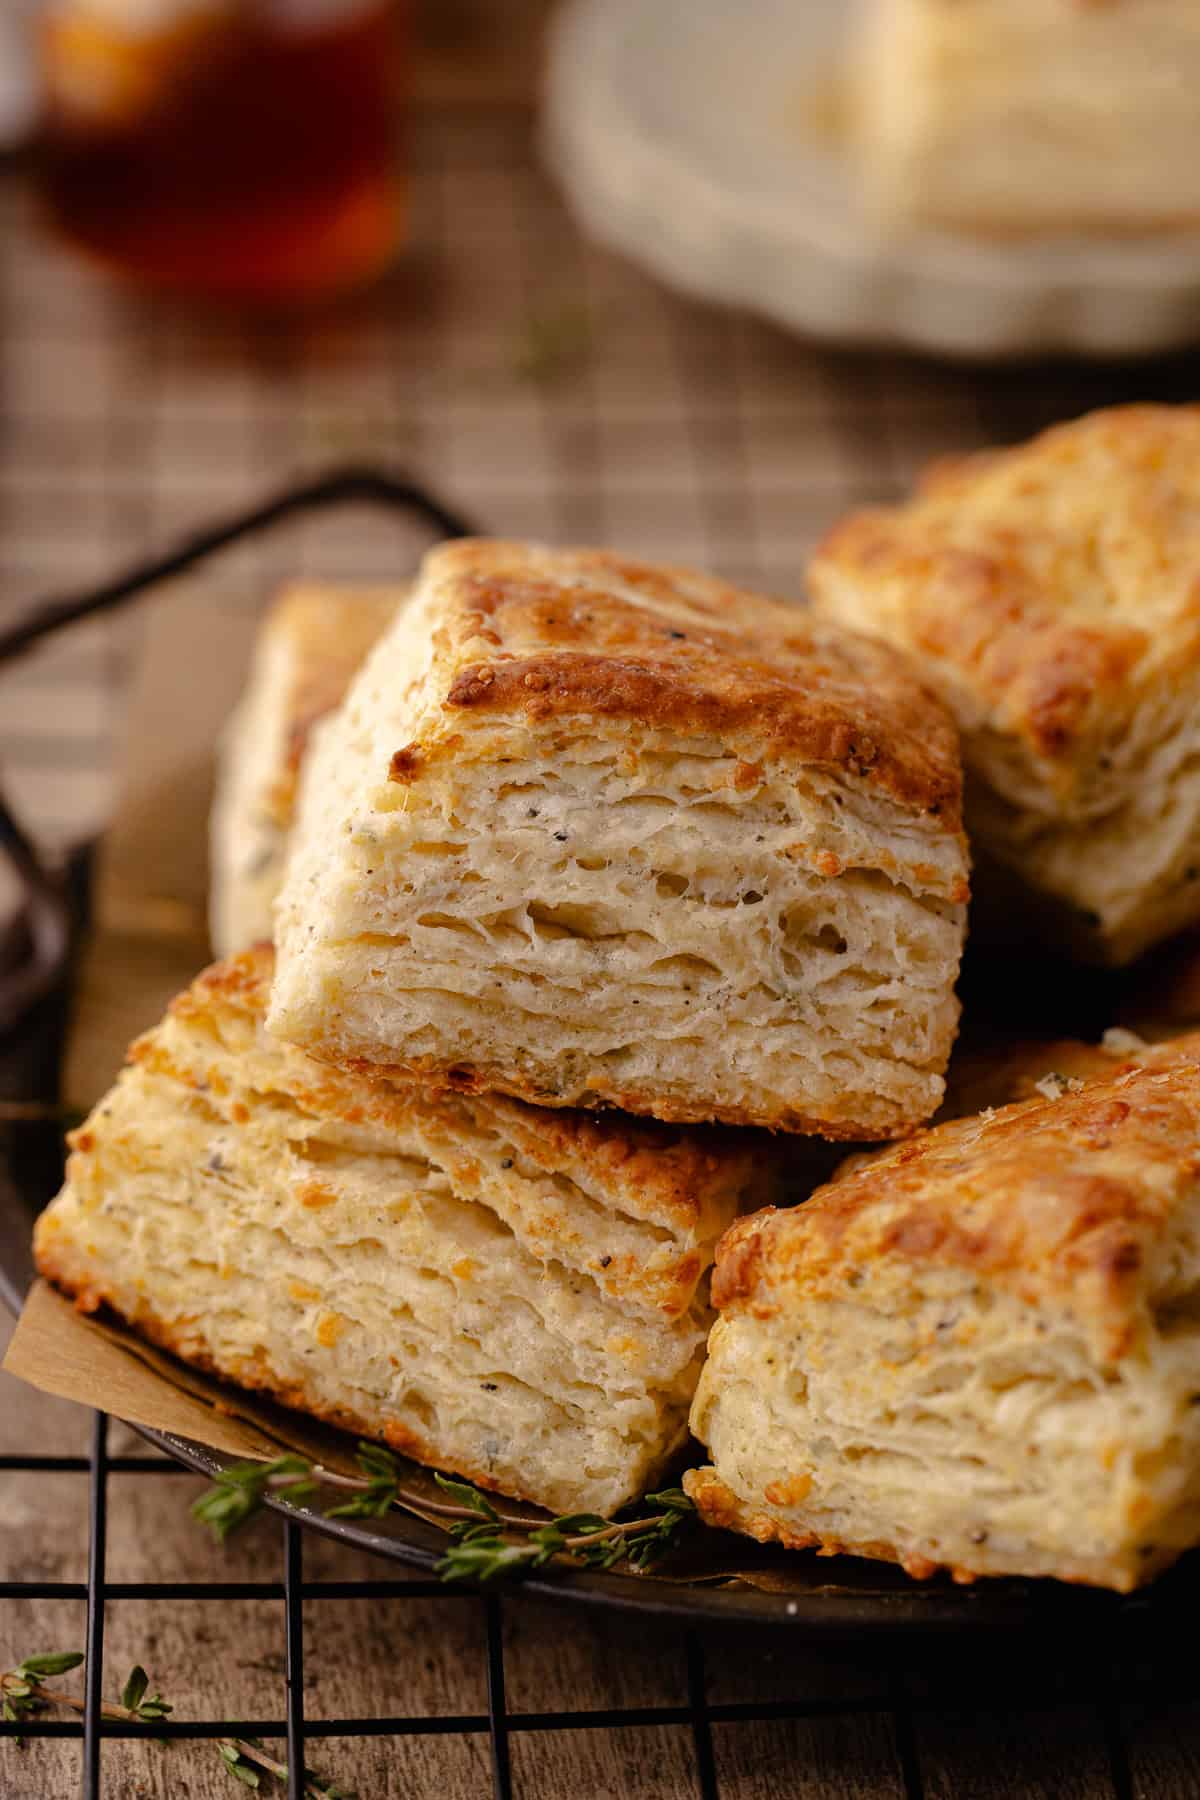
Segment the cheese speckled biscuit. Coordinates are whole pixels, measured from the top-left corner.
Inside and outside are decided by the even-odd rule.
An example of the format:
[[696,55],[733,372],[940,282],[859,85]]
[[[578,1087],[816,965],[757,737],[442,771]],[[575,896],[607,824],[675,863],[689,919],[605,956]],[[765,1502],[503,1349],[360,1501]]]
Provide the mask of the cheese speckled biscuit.
[[1194,95],[1200,72],[1200,11],[1192,0],[865,0],[853,69],[855,149],[866,198],[877,217],[987,233],[1083,232],[1105,234],[1179,230],[1200,220],[1200,163]]
[[1113,1027],[1096,1043],[1071,1038],[1017,1042],[955,1056],[948,1074],[946,1096],[937,1118],[937,1123],[1036,1097],[1053,1098],[1094,1079],[1110,1079],[1137,1066],[1155,1054],[1155,1046],[1127,1028]]
[[738,1210],[772,1187],[773,1154],[765,1140],[534,1110],[504,1097],[427,1096],[323,1065],[267,1037],[263,1023],[272,953],[264,946],[208,971],[132,1049],[130,1065],[74,1138],[65,1187],[36,1226],[38,1268],[86,1309],[105,1302],[139,1331],[183,1358],[421,1459],[558,1510],[611,1509],[640,1493],[682,1442],[709,1321],[707,1277],[716,1239]]
[[1046,1575],[1128,1591],[1200,1539],[1200,1034],[1146,1050],[1107,1078],[936,1127],[861,1163],[793,1212],[768,1211],[733,1226],[720,1245],[712,1293],[721,1313],[692,1413],[692,1430],[708,1445],[713,1466],[684,1477],[706,1520],[786,1544],[897,1560],[916,1577],[947,1567],[960,1578],[994,1574]]
[[406,586],[336,586],[299,581],[286,587],[265,619],[256,644],[250,681],[225,733],[220,752],[211,833],[210,929],[217,954],[226,955],[273,935],[273,906],[282,878],[295,807],[297,780],[312,728],[339,705],[358,667],[407,594]]
[[412,602],[381,641],[308,765],[293,861],[280,903],[272,1029],[323,1056],[386,1066],[467,1089],[498,1089],[547,1105],[610,1105],[673,1120],[714,1119],[849,1137],[897,1135],[936,1107],[957,1012],[953,989],[963,933],[966,872],[955,734],[948,717],[890,652],[703,576],[596,553],[467,540],[428,555]]
[[1082,958],[1121,963],[1200,916],[1200,470],[1200,408],[1145,405],[1095,413],[1015,447],[935,466],[910,505],[855,514],[833,529],[811,567],[810,581],[820,615],[881,637],[908,651],[958,716],[967,771],[967,825],[980,864],[976,900],[1015,882],[1030,904],[1005,902],[1009,913]]

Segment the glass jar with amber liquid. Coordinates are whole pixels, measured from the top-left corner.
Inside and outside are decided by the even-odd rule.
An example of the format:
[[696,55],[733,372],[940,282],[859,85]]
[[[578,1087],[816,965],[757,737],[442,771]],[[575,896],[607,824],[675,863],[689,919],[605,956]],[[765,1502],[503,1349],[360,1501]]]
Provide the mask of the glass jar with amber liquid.
[[280,304],[323,296],[365,281],[391,261],[402,236],[402,190],[396,151],[399,57],[397,8],[383,0],[50,0],[42,39],[47,105],[42,161],[44,191],[55,225],[95,260],[144,284],[232,301]]

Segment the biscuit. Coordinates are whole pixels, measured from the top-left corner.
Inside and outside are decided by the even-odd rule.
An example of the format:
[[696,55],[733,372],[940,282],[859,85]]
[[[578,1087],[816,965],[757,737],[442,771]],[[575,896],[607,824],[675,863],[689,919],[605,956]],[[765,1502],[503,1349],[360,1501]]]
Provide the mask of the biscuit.
[[466,1089],[497,1089],[546,1105],[617,1106],[670,1121],[720,1120],[851,1138],[899,1134],[936,1108],[958,1011],[954,995],[967,889],[956,736],[949,718],[890,651],[703,576],[597,553],[465,540],[426,557],[414,599],[375,650],[307,767],[292,865],[280,899],[272,1030],[322,1056],[386,1067]]
[[263,1022],[273,954],[265,945],[209,970],[132,1049],[130,1064],[73,1139],[65,1187],[36,1225],[37,1267],[86,1310],[105,1303],[138,1331],[187,1361],[487,1486],[560,1510],[610,1511],[640,1493],[681,1445],[709,1322],[708,1277],[716,1239],[738,1210],[772,1190],[773,1151],[768,1138],[537,1111],[505,1097],[425,1095],[321,1064],[267,1036]]
[[852,51],[851,147],[865,203],[876,218],[892,226],[921,225],[992,235],[1080,232],[1103,235],[1174,231],[1194,227],[1200,216],[1200,147],[1192,92],[1200,72],[1200,18],[1191,0],[1110,0],[1084,5],[1078,0],[868,0]]
[[1153,1056],[1154,1045],[1134,1031],[1118,1026],[1110,1028],[1097,1043],[1070,1038],[1016,1042],[954,1056],[948,1073],[946,1096],[935,1122],[962,1117],[1037,1097],[1054,1098],[1095,1079],[1111,1079]]
[[406,586],[334,586],[300,581],[287,586],[265,618],[256,643],[249,683],[222,737],[210,834],[210,932],[217,955],[225,955],[272,936],[274,902],[281,882],[294,815],[297,778],[313,726],[339,705],[357,668],[407,594]]
[[861,1163],[791,1212],[768,1211],[736,1223],[720,1244],[712,1292],[720,1313],[692,1413],[692,1431],[708,1445],[712,1465],[684,1478],[706,1520],[783,1544],[895,1560],[919,1578],[946,1567],[960,1580],[986,1575],[1050,1576],[1127,1591],[1150,1578],[1200,1539],[1200,1033],[1140,1052],[1108,1077],[930,1129]]
[[1200,613],[1194,597],[1200,577],[1200,408],[1144,405],[1098,412],[1048,431],[1023,445],[934,466],[910,504],[855,514],[833,529],[809,569],[814,602],[822,617],[877,635],[910,653],[959,718],[967,775],[967,825],[977,863],[976,900],[1082,960],[1121,964],[1200,916]]

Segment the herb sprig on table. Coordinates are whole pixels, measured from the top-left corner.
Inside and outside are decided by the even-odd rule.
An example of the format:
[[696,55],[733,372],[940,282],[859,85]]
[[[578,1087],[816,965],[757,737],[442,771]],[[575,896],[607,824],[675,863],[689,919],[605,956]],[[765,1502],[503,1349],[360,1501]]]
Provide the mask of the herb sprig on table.
[[579,1566],[608,1569],[623,1565],[635,1572],[646,1572],[673,1546],[694,1515],[693,1504],[678,1486],[647,1495],[637,1517],[619,1521],[592,1514],[565,1515],[540,1524],[505,1521],[487,1497],[470,1483],[438,1474],[434,1478],[446,1500],[443,1504],[404,1489],[402,1464],[383,1446],[362,1442],[357,1446],[358,1477],[340,1474],[291,1453],[269,1462],[238,1463],[220,1472],[192,1507],[194,1517],[209,1525],[220,1542],[259,1511],[268,1496],[301,1500],[328,1486],[351,1490],[352,1498],[325,1510],[325,1517],[381,1518],[394,1508],[445,1523],[450,1545],[436,1567],[441,1580],[485,1582],[541,1567],[555,1558]]
[[[15,1724],[59,1708],[82,1714],[86,1709],[84,1696],[46,1684],[81,1666],[85,1660],[83,1652],[32,1654],[13,1669],[0,1674],[0,1716]],[[228,1738],[217,1739],[215,1748],[228,1772],[245,1786],[262,1791],[264,1777],[273,1785],[287,1783],[288,1766],[272,1756],[258,1738]],[[167,1717],[174,1709],[158,1691],[151,1694],[149,1677],[141,1665],[135,1665],[123,1686],[119,1703],[102,1703],[101,1717],[116,1721],[153,1723]],[[351,1791],[316,1774],[305,1774],[304,1800],[358,1800]],[[20,1749],[26,1741],[17,1736],[15,1743]]]

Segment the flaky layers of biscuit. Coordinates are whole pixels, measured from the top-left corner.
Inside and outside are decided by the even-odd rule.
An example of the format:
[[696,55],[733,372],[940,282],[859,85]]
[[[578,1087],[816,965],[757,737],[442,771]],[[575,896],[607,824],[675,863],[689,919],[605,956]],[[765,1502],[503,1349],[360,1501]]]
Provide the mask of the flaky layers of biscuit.
[[388,1066],[467,1089],[498,1089],[547,1105],[612,1105],[670,1120],[716,1119],[852,1137],[896,1135],[935,1108],[958,1010],[952,992],[962,940],[967,878],[953,725],[891,653],[704,577],[603,555],[469,540],[429,554],[413,602],[378,646],[309,764],[294,857],[278,913],[279,964],[271,1027],[320,1055]]
[[294,814],[298,775],[313,727],[339,705],[361,662],[407,595],[407,586],[339,586],[299,581],[285,588],[264,621],[257,641],[249,683],[226,729],[220,751],[210,835],[211,870],[210,931],[217,954],[227,955],[273,935],[273,905],[282,879]]
[[684,1477],[705,1518],[766,1540],[896,1560],[917,1577],[947,1567],[962,1579],[991,1574],[1045,1575],[1129,1591],[1200,1540],[1200,1035],[1146,1050],[1112,1076],[936,1128],[864,1162],[791,1213],[768,1212],[735,1224],[720,1246],[713,1296],[721,1311],[692,1413],[692,1430],[709,1446],[713,1466]]
[[271,1040],[262,1026],[272,958],[265,948],[211,969],[132,1050],[130,1066],[74,1139],[65,1189],[37,1223],[38,1268],[86,1309],[106,1303],[142,1333],[189,1361],[492,1487],[560,1510],[611,1510],[642,1491],[681,1443],[710,1318],[706,1277],[718,1233],[771,1180],[762,1140],[542,1113],[501,1097],[422,1096],[331,1069]]
[[853,87],[854,140],[865,196],[876,218],[894,225],[916,223],[990,235],[1082,231],[1107,235],[1190,229],[1200,218],[1200,146],[1193,95],[1200,68],[1200,14],[1189,0],[868,0],[857,37]]
[[855,514],[833,530],[809,570],[815,603],[822,616],[877,635],[908,651],[955,712],[963,733],[968,829],[982,862],[976,889],[986,902],[992,860],[1040,904],[1040,931],[1081,957],[1121,963],[1200,916],[1200,473],[1200,408],[1140,406],[1095,413],[1017,447],[934,466],[910,505]]

